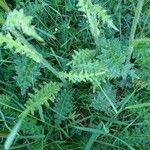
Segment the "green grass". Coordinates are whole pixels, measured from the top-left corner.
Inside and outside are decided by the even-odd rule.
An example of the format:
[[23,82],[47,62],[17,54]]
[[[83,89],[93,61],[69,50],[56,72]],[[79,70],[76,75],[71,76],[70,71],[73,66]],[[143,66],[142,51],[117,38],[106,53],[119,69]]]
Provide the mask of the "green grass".
[[11,149],[18,150],[105,150],[149,150],[150,146],[150,72],[150,9],[149,11],[150,0],[79,0],[15,0],[11,1],[7,0],[0,0],[0,85],[0,149],[5,150]]

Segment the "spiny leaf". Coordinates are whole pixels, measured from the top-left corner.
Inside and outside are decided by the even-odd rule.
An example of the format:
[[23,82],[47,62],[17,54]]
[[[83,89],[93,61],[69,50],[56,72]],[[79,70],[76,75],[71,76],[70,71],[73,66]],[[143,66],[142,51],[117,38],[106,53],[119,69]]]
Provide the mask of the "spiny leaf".
[[61,84],[56,82],[50,82],[48,83],[44,83],[46,84],[42,85],[40,90],[35,89],[35,93],[34,95],[32,94],[29,95],[30,97],[28,101],[26,102],[25,106],[26,108],[24,112],[23,111],[23,115],[25,112],[25,114],[31,112],[33,115],[34,113],[39,107],[40,106],[45,104],[48,105],[48,100],[52,101],[52,103],[60,90],[61,86]]
[[18,86],[20,87],[22,95],[24,95],[29,87],[35,83],[37,79],[37,78],[40,74],[40,65],[35,63],[34,61],[26,57],[18,56],[17,56],[15,60],[15,65],[16,63],[15,67],[16,73],[17,74],[14,78],[16,81]]
[[26,45],[20,42],[21,41],[17,38],[18,39],[14,40],[10,33],[7,33],[7,35],[5,35],[1,33],[0,34],[0,40],[1,38],[0,43],[1,46],[4,42],[6,45],[5,44],[4,48],[12,50],[15,48],[15,52],[14,50],[15,53],[19,53],[23,55],[25,55],[30,58],[39,63],[42,63],[43,62],[43,58],[41,54],[34,50],[30,48]]
[[6,108],[5,104],[8,105],[10,104],[11,100],[11,98],[9,96],[2,94],[0,96],[0,104],[1,102],[0,106],[0,110],[2,107],[6,109],[7,107]]
[[[93,95],[93,98],[91,100],[91,107],[92,107],[97,110],[104,112],[108,114],[111,114],[112,112],[111,105],[104,94],[103,93],[102,91],[97,91],[97,93]],[[115,105],[115,107],[117,106],[116,95],[116,90],[114,90],[112,85],[110,84],[106,84],[103,89],[103,90],[106,94],[108,97],[109,95],[109,97],[114,105]]]
[[54,110],[57,113],[54,116],[56,125],[60,125],[62,121],[66,119],[67,115],[73,111],[73,91],[71,89],[67,88],[67,89],[62,90],[60,94],[58,96],[56,100]]
[[92,35],[97,39],[100,34],[99,26],[100,22],[100,18],[102,20],[103,24],[107,24],[110,27],[118,31],[118,30],[113,23],[113,22],[109,15],[107,15],[106,10],[102,7],[101,6],[96,4],[92,4],[91,0],[79,0],[78,5],[77,3],[77,7],[79,7],[79,11],[81,11],[85,13],[87,17],[90,27]]
[[136,74],[134,69],[134,65],[130,63],[126,64],[125,61],[126,63],[127,54],[123,47],[121,43],[118,39],[113,39],[115,40],[107,40],[107,48],[103,48],[102,51],[102,52],[98,57],[99,59],[107,69],[107,77],[110,79],[114,78],[121,77],[124,79],[128,76],[129,76],[133,79],[134,79],[138,78]]
[[7,48],[11,50],[15,49],[14,50],[13,52],[18,53],[22,55],[25,55],[30,58],[34,60],[35,62],[43,64],[43,66],[47,68],[54,74],[64,82],[65,82],[64,79],[61,78],[58,72],[59,71],[57,71],[47,62],[48,61],[44,59],[42,55],[38,52],[31,46],[29,44],[25,44],[20,41],[20,38],[14,39],[13,38],[10,33],[7,33],[7,35],[5,35],[2,33],[0,33],[0,45],[3,45],[5,43],[4,49],[5,48]]
[[80,72],[72,71],[71,71],[68,73],[62,73],[62,76],[66,78],[67,78],[74,83],[84,81],[82,82],[86,82],[89,81],[94,82],[94,78],[97,77],[99,77],[105,74],[105,72],[93,73],[88,73],[86,70],[84,71],[81,70]]
[[107,70],[103,64],[98,60],[95,57],[95,52],[91,50],[86,49],[84,50],[75,51],[75,54],[73,54],[72,59],[68,64],[71,68],[70,72],[69,73],[63,72],[65,73],[61,73],[64,78],[68,78],[70,81],[74,83],[83,81],[84,82],[91,82],[93,85],[95,90],[96,86],[97,88],[96,79],[99,83],[104,82],[105,82],[105,78],[106,76]]
[[3,27],[4,30],[12,31],[17,29],[17,30],[21,31],[25,34],[36,39],[40,41],[43,41],[43,39],[36,33],[35,28],[32,24],[31,26],[32,17],[30,16],[25,16],[24,11],[23,13],[23,9],[20,9],[19,11],[15,9],[7,15],[7,19]]
[[37,124],[37,120],[36,120],[32,118],[25,118],[24,123],[22,125],[21,130],[22,130],[24,134],[33,135],[37,135],[41,134],[42,128],[42,126]]

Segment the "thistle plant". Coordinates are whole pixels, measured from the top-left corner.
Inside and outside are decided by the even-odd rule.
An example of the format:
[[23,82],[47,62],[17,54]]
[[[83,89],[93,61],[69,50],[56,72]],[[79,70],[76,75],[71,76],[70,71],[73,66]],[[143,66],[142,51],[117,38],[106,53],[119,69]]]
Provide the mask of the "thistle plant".
[[5,150],[14,149],[43,150],[81,150],[118,149],[122,150],[149,149],[150,145],[149,141],[150,127],[149,123],[150,117],[149,112],[150,100],[150,66],[149,68],[150,59],[149,16],[149,1],[140,0],[136,1],[122,1],[80,0],[76,1],[70,0],[65,1],[59,0],[45,0],[25,1],[21,0],[11,1],[0,0],[0,25],[0,97],[0,148]]

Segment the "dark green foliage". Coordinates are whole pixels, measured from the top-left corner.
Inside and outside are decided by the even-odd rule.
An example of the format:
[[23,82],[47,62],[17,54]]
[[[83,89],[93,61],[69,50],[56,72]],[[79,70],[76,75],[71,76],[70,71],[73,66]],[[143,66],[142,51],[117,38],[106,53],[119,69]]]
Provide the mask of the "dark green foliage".
[[[0,102],[4,104],[9,105],[11,100],[11,98],[9,96],[1,94],[0,97]],[[2,107],[2,106],[1,105],[1,107]]]
[[[102,111],[108,114],[112,113],[112,109],[110,104],[106,97],[102,91],[98,91],[97,93],[93,95],[93,99],[91,99],[91,107],[95,107],[93,108],[99,111]],[[117,102],[116,97],[116,90],[114,90],[111,84],[107,84],[103,89],[104,91],[109,97],[114,104],[116,106],[117,106],[119,102]]]
[[134,65],[130,63],[128,63],[126,64],[127,53],[126,51],[127,47],[121,45],[123,44],[117,39],[113,39],[115,40],[107,40],[106,43],[108,44],[104,46],[106,47],[102,49],[102,54],[99,56],[98,57],[107,69],[107,74],[108,78],[114,79],[112,78],[122,77],[123,79],[127,78],[128,74],[133,79],[137,77],[133,68],[134,68]]
[[135,40],[135,50],[133,54],[133,57],[137,59],[136,60],[135,62],[138,67],[137,73],[140,78],[140,82],[139,80],[138,85],[142,86],[146,87],[145,86],[149,88],[150,86],[150,77],[149,79],[150,73],[150,69],[149,65],[150,61],[150,49],[148,45],[150,44],[150,43],[149,39],[142,39],[138,40]]
[[33,135],[37,135],[37,136],[41,134],[42,134],[42,126],[38,125],[36,120],[30,118],[26,118],[28,119],[25,119],[23,124],[21,128],[21,129],[24,134]]
[[62,122],[63,121],[67,119],[68,115],[72,113],[73,109],[73,91],[71,89],[67,88],[67,89],[62,90],[60,94],[58,96],[55,103],[55,107],[53,108],[55,113],[54,117],[55,119],[55,123],[56,125],[60,125]]
[[28,58],[20,56],[17,56],[15,60],[15,68],[17,76],[14,77],[14,79],[15,79],[18,86],[20,87],[22,95],[24,95],[28,89],[32,84],[33,87],[36,81],[37,81],[37,77],[41,75],[40,70],[40,65],[35,63],[34,61]]
[[10,149],[27,150],[117,150],[149,150],[150,146],[150,89],[150,33],[149,0],[109,0],[105,1],[101,0],[15,0],[11,1],[7,0],[0,0],[0,79],[0,149],[6,150]]

